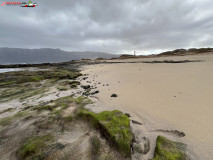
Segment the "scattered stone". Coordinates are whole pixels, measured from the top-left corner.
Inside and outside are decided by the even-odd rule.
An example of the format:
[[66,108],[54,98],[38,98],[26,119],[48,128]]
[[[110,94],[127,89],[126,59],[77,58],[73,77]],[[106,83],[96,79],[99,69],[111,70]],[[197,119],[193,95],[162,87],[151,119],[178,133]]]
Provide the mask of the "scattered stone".
[[83,77],[82,80],[84,80],[88,79],[88,77]]
[[128,113],[126,113],[124,114],[128,117],[130,117],[132,116]]
[[117,94],[112,94],[111,97],[117,97]]
[[139,125],[143,125],[143,124],[137,121],[133,120],[132,119],[132,123]]
[[89,96],[90,94],[90,92],[86,92],[88,91],[84,92],[81,94],[84,96]]
[[90,89],[91,86],[89,85],[82,85],[81,87],[84,89]]
[[93,92],[92,91],[91,95],[98,94],[100,92],[98,90]]

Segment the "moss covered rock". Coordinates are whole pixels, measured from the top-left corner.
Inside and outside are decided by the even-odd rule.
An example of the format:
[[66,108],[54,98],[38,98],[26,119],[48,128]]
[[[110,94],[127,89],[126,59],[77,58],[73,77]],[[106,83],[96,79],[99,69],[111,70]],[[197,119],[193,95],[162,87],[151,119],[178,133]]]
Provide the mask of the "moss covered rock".
[[104,136],[115,145],[123,156],[127,157],[131,157],[131,142],[133,138],[133,135],[130,129],[130,121],[128,117],[121,112],[117,110],[111,111],[104,111],[100,113],[94,113],[89,111],[85,109],[81,109],[78,114],[81,118],[83,117],[90,120],[90,121],[93,125],[94,126],[99,129]]
[[185,144],[177,142],[172,141],[162,136],[158,136],[157,138],[155,152],[154,158],[151,160],[186,160],[185,148],[186,148]]

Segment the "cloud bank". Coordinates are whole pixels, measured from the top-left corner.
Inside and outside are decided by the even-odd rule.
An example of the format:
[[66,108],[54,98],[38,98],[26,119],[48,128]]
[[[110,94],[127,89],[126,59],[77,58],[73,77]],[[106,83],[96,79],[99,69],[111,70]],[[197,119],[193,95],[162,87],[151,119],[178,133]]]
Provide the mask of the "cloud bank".
[[[59,48],[71,51],[100,51],[120,54],[125,53],[131,53],[135,50],[140,54],[145,54],[180,48],[205,47],[213,47],[213,0],[186,0],[182,1],[178,0],[112,0],[62,0],[58,1],[54,0],[46,0],[44,1],[32,1],[38,3],[38,6],[34,8],[27,8],[11,6],[0,6],[0,47],[38,48]],[[2,4],[5,1],[1,0]]]

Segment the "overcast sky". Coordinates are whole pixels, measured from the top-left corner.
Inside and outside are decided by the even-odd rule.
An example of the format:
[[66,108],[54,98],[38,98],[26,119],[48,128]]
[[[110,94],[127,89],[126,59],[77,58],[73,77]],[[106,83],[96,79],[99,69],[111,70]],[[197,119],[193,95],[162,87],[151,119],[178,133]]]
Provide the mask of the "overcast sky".
[[[60,48],[64,50],[75,51],[100,51],[119,54],[128,53],[133,53],[134,49],[139,54],[144,54],[153,53],[180,48],[203,47],[213,47],[213,0],[41,0],[32,2],[38,2],[38,6],[34,8],[27,8],[15,6],[0,6],[0,47],[38,48]],[[0,0],[1,4],[10,0]],[[17,1],[11,0],[10,1],[23,2],[24,0]]]

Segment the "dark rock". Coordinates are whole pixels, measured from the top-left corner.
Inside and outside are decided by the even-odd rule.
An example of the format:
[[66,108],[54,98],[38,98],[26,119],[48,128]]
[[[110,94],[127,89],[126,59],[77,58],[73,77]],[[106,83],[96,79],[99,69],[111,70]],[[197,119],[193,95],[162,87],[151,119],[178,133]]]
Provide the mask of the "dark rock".
[[88,77],[84,77],[81,79],[85,80],[89,78]]
[[90,94],[90,92],[83,92],[82,95],[85,96],[89,96]]
[[93,92],[92,91],[91,95],[98,94],[100,92],[98,90]]
[[117,94],[112,94],[111,97],[118,97]]
[[90,85],[82,85],[81,87],[84,89],[90,89]]
[[140,125],[144,125],[143,124],[137,121],[133,120],[132,119],[132,123]]
[[128,113],[126,113],[124,114],[128,117],[130,117],[132,116]]
[[80,85],[80,82],[78,81],[71,81],[66,83],[70,84],[69,85],[75,84]]

